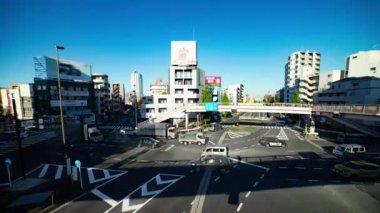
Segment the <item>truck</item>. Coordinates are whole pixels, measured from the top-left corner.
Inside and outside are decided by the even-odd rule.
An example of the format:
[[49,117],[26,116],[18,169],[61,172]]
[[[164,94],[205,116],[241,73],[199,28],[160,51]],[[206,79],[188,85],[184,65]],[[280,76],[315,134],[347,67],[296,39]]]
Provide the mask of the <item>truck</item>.
[[185,132],[187,133],[183,133],[179,134],[178,139],[179,143],[182,144],[188,145],[189,144],[194,144],[203,145],[207,143],[207,139],[204,135],[203,133],[199,132]]
[[157,138],[167,138],[172,139],[176,138],[176,134],[175,127],[171,127],[167,124],[163,123],[150,123],[152,124],[147,124],[136,129],[133,134],[136,136],[145,136]]
[[93,126],[89,126],[86,124],[83,125],[84,140],[87,141],[95,142],[99,142],[103,141],[103,136],[99,129],[97,127]]

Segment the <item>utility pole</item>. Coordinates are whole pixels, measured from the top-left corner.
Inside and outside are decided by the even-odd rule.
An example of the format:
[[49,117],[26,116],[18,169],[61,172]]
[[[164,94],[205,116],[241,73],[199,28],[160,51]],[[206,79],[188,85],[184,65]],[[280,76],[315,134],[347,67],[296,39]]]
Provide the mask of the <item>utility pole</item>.
[[59,99],[60,115],[61,125],[62,137],[62,141],[64,148],[64,158],[66,159],[67,173],[68,180],[70,180],[71,176],[71,167],[70,158],[68,157],[68,153],[65,135],[65,130],[63,117],[62,96],[61,87],[60,76],[59,57],[59,50],[64,50],[64,47],[62,46],[57,45],[56,47],[57,65],[57,75],[58,87]]
[[135,129],[137,129],[137,99],[136,90],[135,86],[136,86],[134,83],[133,87],[134,85],[134,91],[133,89],[134,97],[134,101],[135,115]]
[[21,171],[23,179],[25,179],[26,178],[24,160],[22,147],[20,133],[20,121],[18,120],[15,100],[12,93],[12,102],[14,113],[14,117],[16,132],[18,147],[20,159],[21,169]]

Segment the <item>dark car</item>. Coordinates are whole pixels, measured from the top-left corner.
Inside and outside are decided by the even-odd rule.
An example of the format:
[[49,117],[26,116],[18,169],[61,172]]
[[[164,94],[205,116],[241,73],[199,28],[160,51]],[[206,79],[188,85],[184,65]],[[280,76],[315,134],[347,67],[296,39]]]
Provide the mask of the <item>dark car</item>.
[[287,143],[283,140],[278,139],[280,138],[274,137],[264,137],[259,140],[260,145],[268,147],[286,147],[287,145]]
[[214,167],[222,173],[224,173],[229,170],[232,165],[232,163],[229,157],[218,155],[209,155],[201,157],[201,159],[197,161],[192,161],[191,164],[193,171],[198,172],[202,169],[209,166],[213,166]]
[[138,147],[142,147],[157,148],[163,146],[165,143],[163,141],[157,140],[153,138],[149,137],[141,137],[139,138],[138,139]]

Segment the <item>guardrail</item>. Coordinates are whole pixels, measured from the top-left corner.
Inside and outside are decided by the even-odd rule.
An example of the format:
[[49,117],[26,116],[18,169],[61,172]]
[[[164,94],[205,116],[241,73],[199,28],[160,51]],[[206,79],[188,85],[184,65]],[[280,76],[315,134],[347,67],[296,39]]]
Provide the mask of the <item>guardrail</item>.
[[346,113],[359,114],[378,115],[380,116],[380,105],[314,105],[313,107],[313,111],[316,112],[333,112]]

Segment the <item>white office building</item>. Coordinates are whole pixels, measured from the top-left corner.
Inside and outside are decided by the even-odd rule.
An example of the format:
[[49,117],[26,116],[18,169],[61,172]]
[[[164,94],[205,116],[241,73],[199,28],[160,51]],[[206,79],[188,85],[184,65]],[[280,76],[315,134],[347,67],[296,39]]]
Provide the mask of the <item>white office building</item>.
[[230,85],[223,91],[227,93],[227,94],[231,104],[236,105],[240,102],[243,101],[244,97],[243,93],[244,91],[244,85],[242,84],[233,84],[235,85]]
[[345,78],[341,80],[331,83],[330,88],[320,92],[314,96],[314,103],[323,104],[376,104],[380,104],[380,78],[367,76],[365,77],[357,77]]
[[137,100],[138,101],[142,100],[143,96],[143,78],[141,74],[136,71],[135,71],[131,73],[131,92],[135,91],[135,93]]
[[[152,98],[147,98],[145,103],[143,105],[141,112],[143,118],[154,118],[162,114],[190,104],[198,103],[204,86],[204,71],[198,68],[197,63],[197,50],[196,41],[171,41],[171,65],[169,69],[169,94],[153,94]],[[181,115],[177,118],[183,118],[184,115]]]
[[284,96],[284,101],[288,103],[292,102],[293,94],[294,96],[295,91],[299,91],[299,96],[301,100],[301,103],[312,103],[314,93],[318,91],[318,81],[320,69],[320,54],[316,52],[305,51],[307,52],[295,52],[289,57],[285,67],[285,73]]
[[164,94],[168,94],[169,92],[169,85],[164,83],[161,78],[157,78],[154,83],[149,86],[149,90],[148,91],[147,90],[145,95],[148,96]]
[[318,91],[322,91],[330,88],[331,83],[342,79],[345,77],[345,71],[343,70],[332,70],[330,71],[320,72],[319,77],[319,82]]
[[347,57],[346,62],[346,76],[349,77],[362,77],[367,76],[380,77],[380,50],[371,50],[369,51],[360,51],[351,55]]

